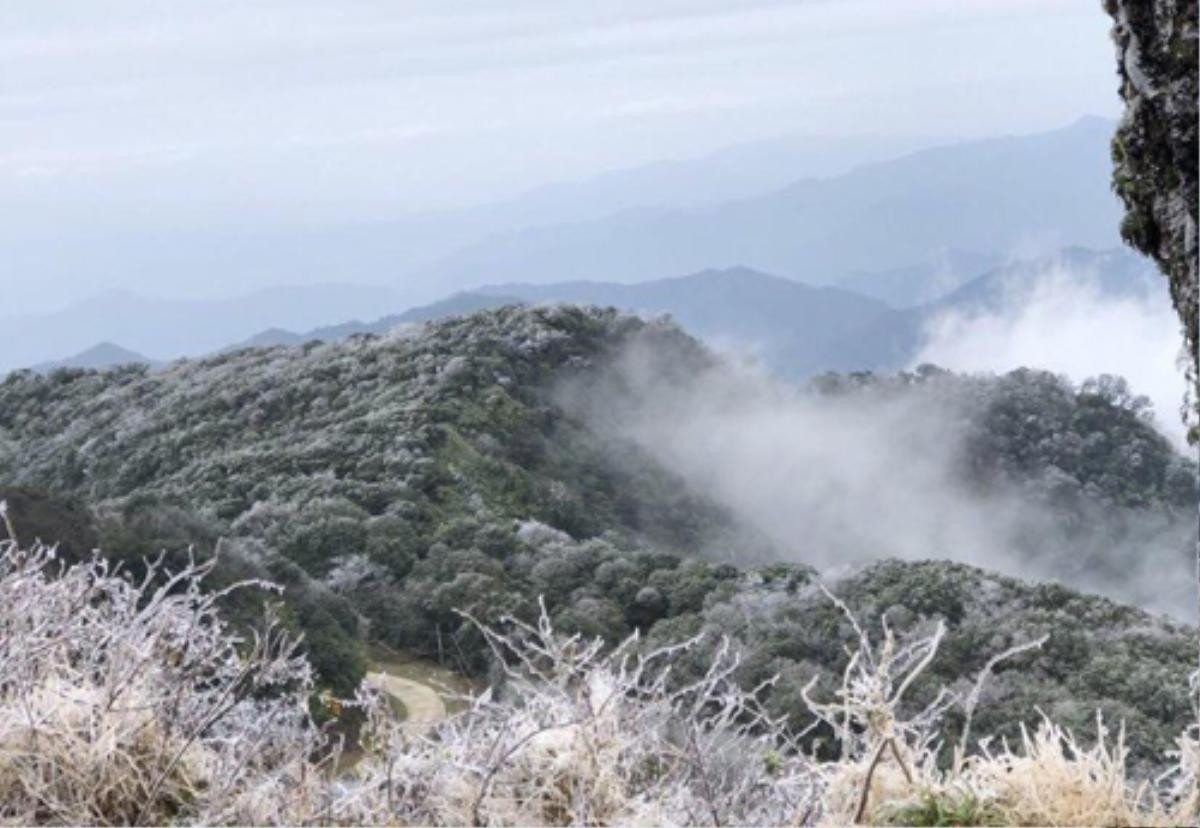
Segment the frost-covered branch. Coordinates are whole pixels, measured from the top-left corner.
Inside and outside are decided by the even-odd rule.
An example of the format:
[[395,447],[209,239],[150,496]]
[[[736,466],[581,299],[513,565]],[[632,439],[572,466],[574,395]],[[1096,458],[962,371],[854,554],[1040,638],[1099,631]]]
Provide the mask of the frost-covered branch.
[[135,582],[100,558],[67,569],[56,563],[53,549],[39,546],[24,551],[9,541],[0,544],[0,801],[0,821],[81,824],[161,823],[177,820],[258,822],[302,818],[306,810],[288,777],[310,773],[309,754],[318,746],[319,736],[308,717],[306,698],[312,687],[311,669],[297,651],[298,641],[285,633],[274,613],[247,639],[234,633],[220,619],[216,605],[229,590],[204,591],[203,580],[215,564],[190,562],[178,572],[167,571],[161,560],[148,562],[145,577]]

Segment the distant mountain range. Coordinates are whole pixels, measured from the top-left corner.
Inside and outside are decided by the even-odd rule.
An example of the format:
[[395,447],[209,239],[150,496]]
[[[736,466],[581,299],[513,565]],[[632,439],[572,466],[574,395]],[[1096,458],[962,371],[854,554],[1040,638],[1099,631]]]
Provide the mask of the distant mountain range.
[[480,293],[501,297],[514,296],[531,303],[557,303],[610,306],[644,314],[669,314],[687,330],[721,350],[758,357],[766,364],[789,374],[805,375],[821,368],[826,344],[850,331],[860,329],[885,314],[889,308],[880,301],[838,288],[815,287],[741,266],[634,284],[575,282],[549,285],[507,284],[482,289]]
[[[336,342],[358,334],[382,334],[398,326],[425,322],[511,304],[569,304],[610,306],[648,316],[669,314],[686,329],[720,351],[757,359],[778,375],[799,379],[827,370],[893,371],[907,367],[922,348],[929,324],[949,312],[972,317],[987,313],[1016,313],[1030,301],[1038,285],[1058,271],[1079,274],[1105,296],[1144,296],[1163,287],[1146,261],[1120,248],[1102,252],[1069,247],[1046,257],[1011,263],[990,269],[935,300],[910,308],[892,308],[877,299],[837,287],[816,287],[744,267],[705,270],[688,275],[633,284],[582,281],[548,284],[508,283],[456,294],[438,302],[368,321],[352,321],[297,331],[274,327],[222,348],[199,349],[190,355],[260,346],[295,345],[314,340]],[[36,371],[57,367],[101,367],[128,362],[154,363],[151,359],[107,342],[67,360],[38,364]],[[917,281],[902,290],[924,290]]]
[[101,342],[114,343],[157,361],[209,353],[251,336],[266,327],[304,330],[334,321],[379,314],[398,305],[397,291],[386,287],[348,284],[326,284],[301,286],[281,286],[216,301],[163,300],[120,291],[109,291],[55,313],[4,318],[5,343],[0,352],[0,372],[61,360],[63,355],[84,351]]
[[[1078,274],[1106,296],[1145,296],[1164,287],[1146,261],[1122,249],[1102,252],[1069,247],[1052,255],[992,268],[936,300],[910,308],[892,308],[877,299],[837,287],[816,287],[744,267],[705,270],[688,275],[633,284],[582,281],[548,284],[508,283],[456,294],[441,301],[368,321],[352,321],[297,331],[274,327],[222,348],[199,349],[190,355],[262,346],[295,345],[314,340],[336,342],[358,334],[382,334],[398,326],[425,322],[511,304],[568,304],[610,306],[648,316],[669,314],[686,329],[720,351],[757,359],[778,375],[800,380],[825,370],[895,371],[909,366],[924,344],[928,325],[948,312],[970,317],[988,313],[1016,313],[1026,305],[1042,281],[1060,271]],[[67,360],[39,364],[35,370],[49,370],[55,367],[101,367],[128,362],[154,363],[151,359],[107,342]],[[915,281],[903,290],[924,289]]]
[[[922,346],[928,324],[951,311],[968,316],[1020,311],[1044,279],[1059,271],[1073,273],[1093,284],[1099,293],[1112,296],[1142,296],[1164,288],[1149,263],[1121,248],[1102,252],[1069,247],[1045,257],[995,267],[933,301],[911,308],[894,309],[875,299],[841,288],[815,287],[743,267],[703,271],[689,275],[634,284],[583,281],[543,285],[516,283],[489,286],[369,323],[354,322],[298,333],[268,330],[238,346],[292,344],[313,340],[337,341],[354,334],[380,334],[400,324],[422,322],[515,303],[612,306],[644,315],[669,314],[690,332],[722,351],[754,356],[783,377],[803,378],[825,370],[897,370],[908,366]],[[904,289],[924,289],[916,282]]]
[[865,326],[831,342],[823,357],[826,370],[859,370],[894,371],[908,366],[924,344],[926,332],[935,320],[952,313],[968,318],[991,314],[1015,314],[1028,305],[1038,287],[1059,274],[1073,274],[1106,296],[1143,298],[1155,291],[1165,291],[1165,286],[1151,263],[1123,248],[1100,252],[1081,248],[1068,248],[1046,257],[1010,263],[987,272],[937,300],[917,307],[887,311]]
[[839,280],[838,287],[880,300],[895,308],[906,308],[934,301],[1002,262],[1002,257],[994,254],[949,249],[938,253],[929,261],[920,264],[877,271],[856,272]]
[[633,284],[602,282],[576,282],[545,285],[509,284],[483,287],[477,291],[457,294],[445,300],[368,323],[353,322],[296,333],[278,330],[266,331],[236,346],[289,345],[313,340],[338,341],[356,334],[380,334],[401,324],[427,321],[510,304],[565,304],[611,306],[648,316],[669,314],[687,330],[723,351],[762,359],[765,364],[791,375],[805,375],[823,369],[827,344],[886,315],[890,309],[880,301],[838,288],[818,288],[740,266]]
[[32,371],[43,374],[61,368],[100,369],[121,365],[132,364],[155,365],[154,361],[142,355],[109,342],[103,342],[63,360],[44,362],[30,367]]
[[[53,236],[11,237],[0,227],[6,272],[21,275],[13,281],[30,281],[35,273],[50,281],[119,285],[143,294],[157,290],[160,283],[200,286],[212,296],[250,293],[266,285],[342,282],[397,283],[401,294],[390,307],[376,307],[375,314],[401,310],[493,279],[487,275],[451,284],[419,281],[420,272],[460,249],[496,234],[556,223],[597,220],[632,208],[691,209],[771,192],[786,183],[808,177],[840,175],[857,166],[951,141],[942,135],[789,135],[733,145],[697,157],[656,160],[583,178],[550,183],[511,197],[478,205],[419,211],[406,206],[368,218],[320,219],[279,223],[278,216],[265,215],[257,222],[146,225],[89,233],[58,228]],[[306,325],[333,324],[364,311],[342,312]],[[259,320],[258,329],[272,325],[296,328],[300,323]],[[13,290],[6,282],[5,300],[13,300]],[[99,337],[120,341],[119,331]],[[60,347],[57,357],[71,351]]]
[[925,150],[888,161],[869,164],[831,178],[799,180],[772,193],[706,207],[630,210],[598,220],[563,222],[501,234],[471,245],[407,277],[425,284],[458,285],[505,282],[540,283],[585,280],[632,282],[715,267],[744,266],[818,285],[837,284],[858,274],[915,267],[936,270],[947,250],[972,251],[995,262],[1024,251],[1027,256],[1074,244],[1101,250],[1119,245],[1120,208],[1106,175],[1113,122],[1087,117],[1066,128],[1035,135],[997,138]]
[[411,309],[402,313],[385,316],[370,322],[364,322],[356,320],[334,325],[324,326],[300,333],[274,328],[262,332],[224,350],[231,351],[243,348],[283,345],[296,345],[311,341],[337,342],[355,335],[368,334],[379,335],[404,324],[417,324],[449,317],[469,314],[477,311],[512,304],[525,304],[524,300],[514,296],[479,293],[461,293],[432,304]]
[[[825,178],[805,178],[772,193],[712,204],[705,201],[723,192],[721,169],[743,171],[733,178],[749,188],[748,161],[735,151],[707,159],[716,167],[701,175],[702,161],[653,168],[653,186],[618,172],[589,183],[547,189],[511,210],[507,222],[533,222],[559,216],[561,221],[495,235],[421,267],[420,240],[399,229],[389,237],[390,262],[363,272],[356,256],[386,227],[359,228],[364,235],[342,238],[346,261],[334,271],[381,279],[379,267],[405,271],[429,292],[481,294],[402,313],[412,287],[345,284],[280,286],[220,301],[159,300],[122,292],[106,293],[56,313],[6,318],[7,343],[0,356],[0,371],[47,363],[106,341],[157,360],[214,352],[236,344],[280,344],[303,338],[338,339],[355,332],[376,332],[392,325],[496,304],[495,294],[525,301],[596,301],[677,315],[682,323],[717,344],[759,353],[772,364],[788,363],[800,374],[829,361],[821,351],[827,338],[884,313],[883,303],[899,309],[927,304],[1022,250],[1051,250],[1071,243],[1097,249],[1118,246],[1119,210],[1104,174],[1112,122],[1088,117],[1067,128],[1032,136],[1000,138],[926,150]],[[668,181],[694,174],[710,182],[689,196],[678,195],[666,206],[646,206]],[[803,167],[792,143],[776,147],[780,178]],[[709,274],[682,287],[660,279],[664,273]],[[593,198],[592,209],[622,208],[598,220],[571,200]],[[284,261],[293,253],[281,236],[276,247]],[[500,219],[493,217],[470,226],[481,233]],[[708,300],[728,307],[703,308]],[[242,248],[222,248],[229,257]]]

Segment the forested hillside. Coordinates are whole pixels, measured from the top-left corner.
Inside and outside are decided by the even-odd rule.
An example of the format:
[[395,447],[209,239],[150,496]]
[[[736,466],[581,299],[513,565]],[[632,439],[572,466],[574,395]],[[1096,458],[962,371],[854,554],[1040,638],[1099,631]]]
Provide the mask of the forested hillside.
[[[315,664],[341,687],[356,684],[363,668],[347,642],[365,632],[344,594],[372,621],[370,634],[399,646],[461,658],[481,669],[481,642],[451,642],[461,622],[453,609],[510,609],[535,597],[538,573],[523,574],[509,564],[523,546],[512,520],[539,520],[582,539],[612,532],[629,549],[650,541],[674,565],[685,550],[708,547],[732,526],[728,517],[658,468],[631,456],[633,472],[614,464],[610,451],[551,405],[546,393],[557,372],[584,367],[646,326],[613,313],[506,310],[441,323],[420,334],[293,348],[254,349],[150,372],[137,366],[103,372],[63,369],[44,379],[27,372],[9,375],[0,408],[0,464],[7,482],[78,496],[103,512],[101,542],[110,556],[144,555],[163,545],[177,552],[193,541],[204,552],[225,536],[228,565],[280,580],[304,601],[294,615],[307,630]],[[675,330],[660,331],[704,361],[705,353]],[[645,554],[651,569],[659,568],[655,555]]]
[[[164,549],[178,562],[191,544],[202,558],[220,550],[217,584],[250,575],[283,583],[288,623],[306,631],[308,652],[327,687],[348,693],[364,673],[362,641],[377,640],[477,674],[488,667],[486,643],[455,609],[489,619],[506,612],[532,618],[541,594],[558,628],[616,639],[636,629],[665,642],[705,629],[731,634],[745,652],[741,674],[748,683],[781,671],[769,703],[779,713],[801,715],[794,695],[813,675],[829,676],[845,658],[842,644],[850,633],[814,584],[821,558],[796,557],[744,511],[656,456],[635,438],[617,439],[576,406],[580,384],[600,393],[616,412],[654,388],[725,370],[707,350],[669,323],[650,323],[609,310],[506,308],[337,344],[255,348],[151,371],[138,367],[11,374],[0,387],[0,479],[20,540],[64,540],[67,557],[80,557],[97,544],[111,557],[135,562]],[[829,575],[839,595],[872,620],[884,612],[899,631],[918,632],[940,617],[951,629],[934,677],[943,682],[967,681],[997,649],[1049,632],[1047,647],[1011,663],[1012,679],[998,682],[990,725],[1034,718],[1039,704],[1067,723],[1084,723],[1097,707],[1128,720],[1140,759],[1158,755],[1182,726],[1195,630],[1064,587],[1028,584],[955,563],[892,561]],[[1126,517],[1171,516],[1196,496],[1196,471],[1142,420],[1138,401],[1115,379],[1078,389],[1048,375],[1023,371],[999,379],[962,378],[929,369],[895,378],[826,375],[806,394],[817,404],[834,398],[868,412],[888,396],[926,394],[954,402],[966,439],[959,469],[962,484],[982,491],[1010,486],[1061,510],[1064,530],[1108,512]],[[657,355],[637,378],[615,373],[632,350]],[[1095,532],[1087,531],[1088,567],[1106,563]],[[244,601],[229,608],[236,618],[255,610]]]

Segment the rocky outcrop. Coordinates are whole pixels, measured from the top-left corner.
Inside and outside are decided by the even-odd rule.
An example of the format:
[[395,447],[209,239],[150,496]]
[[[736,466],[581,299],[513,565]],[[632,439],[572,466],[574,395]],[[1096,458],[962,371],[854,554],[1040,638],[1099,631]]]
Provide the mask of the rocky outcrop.
[[1105,8],[1114,20],[1112,35],[1116,46],[1121,95],[1127,108],[1113,140],[1113,187],[1127,207],[1121,234],[1130,245],[1155,259],[1170,282],[1173,299],[1184,325],[1193,371],[1197,368],[1198,326],[1197,133],[1197,0],[1105,0]]

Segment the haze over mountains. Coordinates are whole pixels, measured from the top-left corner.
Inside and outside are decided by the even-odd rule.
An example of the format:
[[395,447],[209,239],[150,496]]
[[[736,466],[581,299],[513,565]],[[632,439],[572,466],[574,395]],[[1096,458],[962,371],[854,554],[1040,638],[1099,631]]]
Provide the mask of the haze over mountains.
[[952,249],[939,251],[932,260],[904,267],[853,273],[840,280],[836,286],[878,299],[896,308],[905,308],[934,301],[970,280],[1003,262],[1003,256]]
[[[842,175],[860,164],[887,159],[938,143],[931,137],[896,135],[790,135],[733,145],[708,155],[655,162],[545,185],[504,200],[451,209],[423,209],[420,204],[406,204],[399,213],[374,211],[369,217],[298,221],[258,211],[251,220],[225,220],[161,225],[153,218],[132,228],[98,226],[95,221],[72,231],[66,244],[60,226],[50,234],[23,234],[17,227],[0,228],[0,239],[13,277],[4,296],[10,304],[21,297],[21,282],[39,273],[43,283],[61,281],[118,286],[139,293],[153,293],[162,284],[184,286],[192,296],[214,298],[251,293],[265,285],[308,285],[335,282],[401,283],[396,308],[433,300],[469,285],[416,284],[413,274],[464,247],[495,234],[558,222],[594,220],[630,208],[694,208],[767,193],[787,182],[805,177]],[[343,321],[333,316],[321,321],[329,323]]]
[[[161,267],[209,268],[216,278],[228,275],[227,267],[277,268],[283,281],[302,282],[318,269],[326,275],[326,284],[280,286],[216,302],[158,301],[126,293],[104,294],[55,313],[7,318],[11,344],[0,357],[0,371],[55,361],[109,340],[156,361],[218,350],[275,328],[295,332],[400,313],[419,295],[433,300],[490,283],[565,283],[582,279],[628,282],[741,266],[819,286],[837,283],[894,304],[923,302],[979,274],[996,262],[1076,244],[1101,249],[1116,246],[1117,207],[1103,170],[1112,122],[1087,117],[1063,129],[1031,136],[988,140],[926,150],[844,171],[855,163],[906,149],[900,139],[847,141],[786,140],[736,147],[701,160],[659,164],[538,190],[510,203],[356,228],[315,228],[306,236],[253,237],[238,232],[198,253],[187,240],[166,237],[144,252],[148,264],[167,247],[188,261],[162,260]],[[800,179],[768,195],[741,197],[765,187],[772,180]],[[363,284],[409,273],[392,287]],[[841,173],[824,178],[810,177],[823,168]],[[490,236],[498,229],[529,228]],[[103,255],[87,266],[103,266]]]
[[1196,0],[849,2],[448,3],[98,0],[73,6],[18,0],[1,8],[0,197],[0,621],[0,825],[1147,825],[1200,826],[1200,727],[1197,608],[1200,400],[1197,381]]
[[[365,321],[352,321],[300,330],[272,327],[247,338],[189,352],[191,356],[232,348],[299,344],[314,340],[337,342],[357,334],[382,334],[399,325],[424,322],[510,304],[569,304],[610,306],[648,316],[670,315],[685,328],[721,351],[757,359],[778,375],[799,380],[823,371],[891,371],[908,367],[927,341],[930,325],[952,313],[964,318],[1021,312],[1046,280],[1065,272],[1089,281],[1105,298],[1142,300],[1162,293],[1163,287],[1146,261],[1122,249],[1100,252],[1079,248],[1069,248],[1051,255],[993,268],[931,302],[908,308],[893,308],[879,300],[839,287],[816,287],[744,267],[706,270],[687,275],[632,284],[584,281],[547,284],[514,283],[484,286],[431,304]],[[109,363],[82,355],[63,362],[39,365],[38,370],[61,366],[99,367],[128,360],[117,350]]]
[[815,287],[740,266],[633,284],[609,282],[569,282],[550,284],[508,284],[488,286],[372,322],[355,322],[315,329],[304,333],[270,330],[244,341],[241,346],[298,344],[309,340],[338,341],[355,334],[381,334],[400,324],[426,321],[514,303],[541,305],[568,304],[610,306],[648,316],[671,315],[685,328],[720,350],[758,359],[779,372],[791,376],[805,376],[824,367],[825,345],[877,320],[890,310],[883,302],[834,287]]
[[103,342],[63,360],[40,363],[31,367],[32,372],[45,373],[61,368],[100,369],[123,365],[139,364],[154,365],[155,361],[110,342]]
[[[738,361],[751,360],[777,377],[800,383],[826,371],[890,373],[928,363],[969,372],[1003,372],[1030,365],[1060,373],[1078,383],[1105,373],[1126,377],[1135,393],[1149,396],[1158,428],[1183,445],[1184,431],[1176,413],[1181,400],[1181,372],[1172,368],[1181,342],[1162,283],[1147,261],[1122,249],[1101,252],[1070,247],[1048,256],[993,268],[933,302],[896,310],[871,297],[834,287],[815,287],[746,268],[727,268],[640,283],[574,282],[545,285],[515,284],[488,286],[397,314],[299,330],[268,328],[250,337],[188,355],[194,357],[255,347],[343,341],[355,335],[382,335],[396,328],[513,304],[611,306],[646,317],[669,316],[713,348]],[[105,343],[65,360],[34,366],[42,374],[59,367],[99,368],[133,362],[156,364],[151,358]],[[1131,334],[1117,342],[1097,335],[1097,331],[1120,328]]]
[[157,361],[215,351],[270,326],[305,330],[329,321],[364,316],[374,317],[397,302],[396,292],[390,288],[357,284],[328,284],[270,288],[218,301],[191,301],[156,299],[121,291],[106,292],[55,313],[6,318],[3,323],[9,335],[0,358],[0,371],[57,361],[102,342],[112,342]]
[[1099,118],[1084,118],[1061,130],[1029,136],[999,138],[926,150],[826,179],[802,179],[770,194],[697,209],[648,209],[624,212],[598,221],[555,224],[497,236],[464,249],[417,274],[422,283],[461,285],[514,281],[537,282],[591,279],[629,282],[716,267],[742,265],[820,285],[833,283],[859,272],[913,266],[936,261],[949,248],[1002,256],[1034,254],[1073,244],[1099,249],[1118,246],[1119,207],[1105,174],[1113,123]]
[[[1123,249],[1096,251],[1075,247],[1034,259],[1011,262],[994,267],[930,302],[896,309],[877,299],[837,287],[816,287],[743,267],[706,270],[687,275],[632,284],[586,281],[541,284],[515,283],[486,286],[399,313],[293,330],[273,326],[249,337],[190,352],[189,356],[254,347],[342,341],[358,334],[382,335],[395,328],[513,304],[610,306],[649,317],[668,315],[714,349],[738,360],[752,360],[779,378],[801,382],[827,371],[891,373],[927,363],[969,372],[1005,372],[1030,365],[1060,373],[1078,383],[1105,373],[1126,377],[1135,393],[1150,397],[1157,427],[1182,445],[1184,434],[1178,415],[1183,378],[1174,365],[1181,343],[1163,283],[1149,262]],[[61,367],[99,368],[131,362],[154,364],[155,360],[105,342],[65,360],[34,366],[40,373]],[[943,270],[925,273],[928,281],[912,278],[919,270],[897,271],[901,291],[930,293],[945,287],[950,265],[971,261],[971,256],[948,256]],[[1097,333],[1115,328],[1130,333],[1119,341],[1106,339]]]
[[1013,262],[993,269],[932,302],[910,308],[888,309],[862,328],[851,332],[830,345],[824,356],[830,370],[864,370],[891,371],[906,368],[927,341],[932,325],[952,314],[965,319],[1018,313],[1032,302],[1037,291],[1049,282],[1064,277],[1090,284],[1101,295],[1117,300],[1142,300],[1165,294],[1164,288],[1151,263],[1125,249],[1098,251],[1075,247],[1062,250],[1052,255],[1028,261]]

